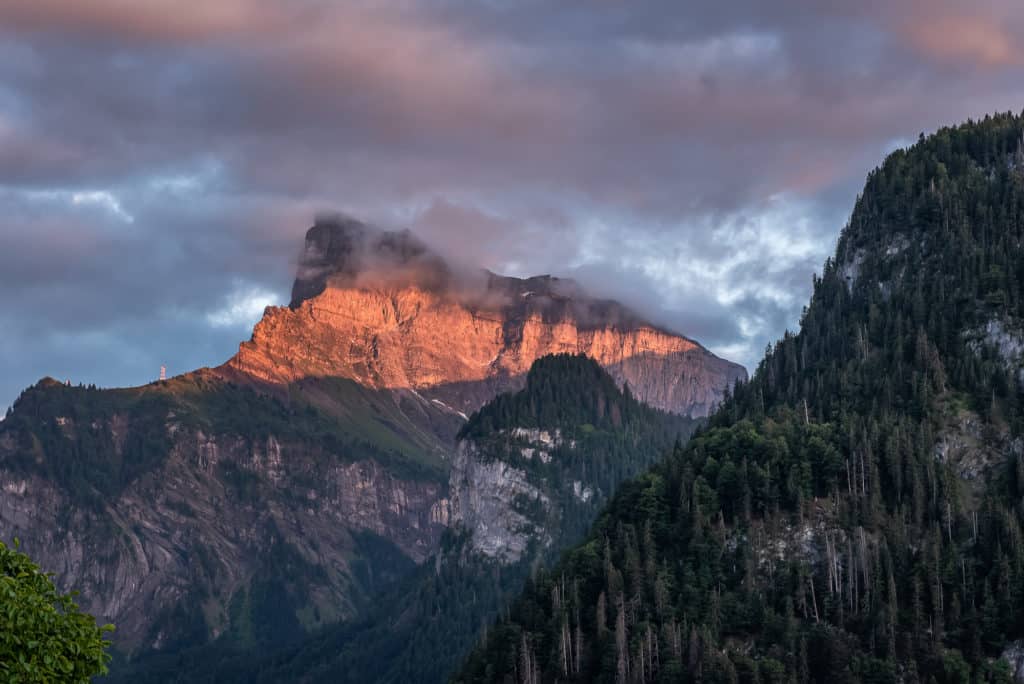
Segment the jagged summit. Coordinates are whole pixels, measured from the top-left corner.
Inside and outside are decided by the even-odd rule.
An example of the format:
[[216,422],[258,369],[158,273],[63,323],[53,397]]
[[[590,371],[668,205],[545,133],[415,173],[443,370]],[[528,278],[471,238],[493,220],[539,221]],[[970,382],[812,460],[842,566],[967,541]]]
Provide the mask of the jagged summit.
[[637,396],[656,407],[685,415],[704,416],[720,401],[726,388],[747,376],[743,368],[715,356],[692,340],[653,324],[616,301],[591,297],[574,281],[546,275],[522,279],[451,265],[409,231],[386,231],[344,216],[323,216],[308,230],[289,307],[269,307],[251,337],[222,369],[270,383],[285,384],[308,378],[343,377],[376,389],[411,390],[467,414],[498,393],[521,387],[526,372],[535,359],[551,353],[583,353],[600,362],[620,384],[628,383]]
[[385,231],[347,216],[332,214],[318,216],[313,225],[307,232],[292,292],[290,308],[297,308],[301,303],[322,293],[329,282],[343,285],[367,284],[376,277],[391,276],[397,283],[406,280],[434,289],[448,287],[452,274],[446,263],[408,230],[396,231]]
[[591,297],[576,281],[547,274],[521,278],[498,274],[486,269],[454,268],[409,230],[387,231],[342,214],[323,214],[307,232],[293,287],[290,308],[295,310],[304,302],[320,295],[328,288],[397,289],[413,287],[459,301],[471,309],[499,311],[507,319],[521,319],[535,314],[547,321],[558,321],[570,317],[585,327],[613,326],[632,330],[647,327],[673,335],[677,333],[651,323],[616,301]]

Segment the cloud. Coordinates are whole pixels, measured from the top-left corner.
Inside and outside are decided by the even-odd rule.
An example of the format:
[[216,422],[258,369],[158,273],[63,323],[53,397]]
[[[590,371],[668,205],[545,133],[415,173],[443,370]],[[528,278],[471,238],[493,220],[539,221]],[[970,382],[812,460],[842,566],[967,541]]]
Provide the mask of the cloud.
[[286,15],[274,11],[274,5],[267,2],[247,2],[236,0],[226,0],[198,5],[186,12],[175,12],[173,3],[165,2],[138,3],[121,0],[91,0],[69,4],[56,0],[10,0],[4,3],[1,14],[7,26],[20,31],[58,32],[75,36],[95,33],[110,37],[143,41],[183,41],[221,38],[240,33],[268,32],[272,29],[274,20],[282,20]]
[[988,67],[1020,66],[1024,60],[1024,50],[1021,46],[1020,35],[1015,35],[1005,26],[987,17],[964,15],[950,15],[934,17],[926,15],[909,23],[906,32],[916,48],[931,57],[952,63],[968,62]]
[[0,4],[0,311],[5,356],[0,366],[0,402],[49,369],[108,385],[147,381],[161,362],[176,370],[219,362],[231,354],[262,303],[285,303],[304,231],[318,211],[337,209],[390,228],[406,226],[458,262],[516,275],[568,274],[751,366],[767,342],[796,324],[814,272],[830,252],[866,174],[895,143],[945,124],[1023,105],[1019,70],[1024,31],[1018,0],[871,0],[855,3],[802,0],[630,4],[573,0],[558,3],[385,0],[352,2],[227,0],[182,10],[177,2],[8,0]]
[[278,294],[256,286],[248,286],[240,285],[230,293],[222,307],[207,312],[205,317],[210,326],[217,328],[234,328],[243,332],[251,328],[260,318],[266,307],[278,304]]
[[97,205],[107,210],[118,218],[128,223],[134,222],[134,218],[123,209],[119,200],[109,192],[105,191],[79,191],[71,194],[71,202],[76,205]]

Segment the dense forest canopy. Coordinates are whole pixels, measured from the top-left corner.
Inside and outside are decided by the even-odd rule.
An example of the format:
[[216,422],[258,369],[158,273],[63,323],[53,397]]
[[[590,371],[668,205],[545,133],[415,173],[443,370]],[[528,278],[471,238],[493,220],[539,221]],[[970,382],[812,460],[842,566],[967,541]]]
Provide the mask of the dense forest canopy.
[[1021,355],[1024,350],[1024,118],[1006,113],[946,129],[892,154],[871,174],[838,243],[837,256],[826,263],[796,334],[788,333],[768,351],[750,382],[736,388],[700,435],[641,477],[624,485],[582,544],[568,552],[552,570],[538,573],[504,619],[489,631],[456,682],[655,681],[748,682],[1010,682],[1011,674],[1002,653],[1024,633],[1024,379]]

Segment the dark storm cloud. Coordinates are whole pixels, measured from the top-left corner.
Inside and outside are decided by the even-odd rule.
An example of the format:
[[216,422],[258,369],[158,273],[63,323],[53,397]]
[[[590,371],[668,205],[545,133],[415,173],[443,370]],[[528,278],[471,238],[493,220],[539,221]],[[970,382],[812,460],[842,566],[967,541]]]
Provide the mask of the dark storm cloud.
[[474,2],[225,0],[182,8],[175,2],[6,0],[0,9],[0,324],[4,353],[0,401],[47,371],[102,383],[145,382],[162,361],[176,370],[220,361],[233,351],[266,301],[284,302],[303,230],[319,209],[339,209],[386,226],[408,226],[460,262],[521,275],[544,272],[571,276],[750,366],[767,342],[796,323],[814,272],[829,253],[867,171],[890,149],[942,124],[1024,105],[1024,13],[1017,0],[932,0],[676,2]]

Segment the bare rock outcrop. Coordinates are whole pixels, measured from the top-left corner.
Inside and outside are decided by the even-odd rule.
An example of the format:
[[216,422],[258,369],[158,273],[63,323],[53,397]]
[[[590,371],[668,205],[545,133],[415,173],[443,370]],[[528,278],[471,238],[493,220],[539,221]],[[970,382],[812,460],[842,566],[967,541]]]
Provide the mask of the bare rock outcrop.
[[320,222],[309,231],[289,307],[268,307],[252,336],[224,367],[272,383],[288,383],[306,377],[347,377],[366,386],[383,389],[412,389],[464,413],[470,412],[499,392],[519,387],[533,360],[550,353],[585,353],[607,368],[620,384],[628,384],[634,394],[655,407],[686,415],[706,416],[721,399],[725,389],[746,376],[744,368],[717,357],[692,340],[649,323],[617,302],[592,298],[571,281],[545,276],[523,279],[504,277],[483,271],[461,272],[451,268],[408,233],[382,233],[346,218]]

